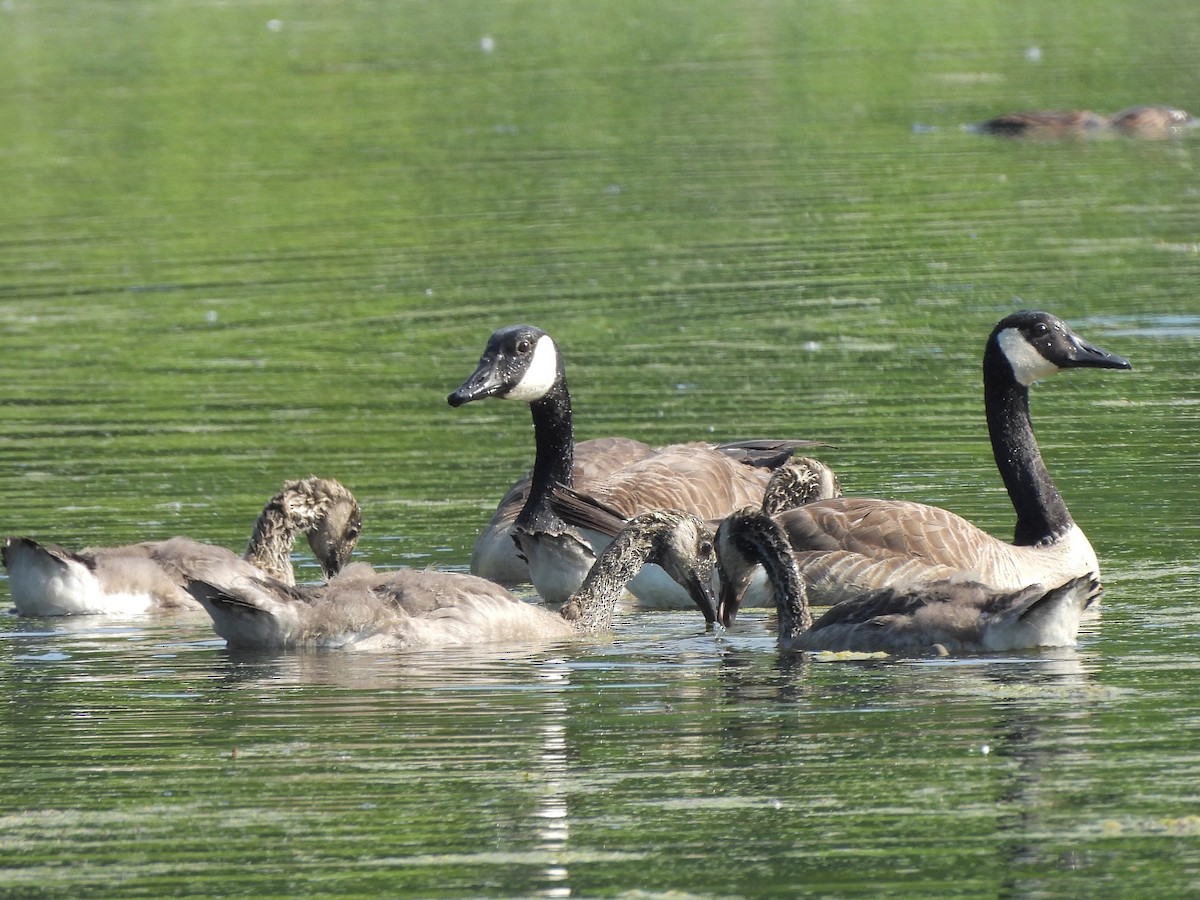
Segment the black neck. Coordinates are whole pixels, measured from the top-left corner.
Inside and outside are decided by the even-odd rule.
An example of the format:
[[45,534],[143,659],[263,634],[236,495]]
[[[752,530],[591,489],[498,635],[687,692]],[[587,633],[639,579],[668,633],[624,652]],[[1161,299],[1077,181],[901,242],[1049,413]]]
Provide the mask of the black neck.
[[1013,542],[1018,545],[1034,545],[1055,540],[1071,528],[1073,520],[1044,463],[1034,435],[1029,410],[1029,389],[1014,378],[1010,364],[993,341],[988,344],[984,359],[984,397],[989,433],[997,466],[1017,515]]
[[744,533],[746,548],[750,553],[748,558],[755,559],[763,565],[775,601],[779,641],[786,643],[811,628],[812,618],[808,603],[806,587],[799,573],[790,544],[777,525],[767,515],[756,515],[748,520]]
[[516,520],[516,527],[528,531],[550,530],[550,526],[561,527],[561,521],[554,513],[551,506],[552,491],[557,486],[572,487],[574,438],[570,398],[565,378],[561,377],[548,394],[530,404],[535,433],[536,454],[529,494],[525,505]]

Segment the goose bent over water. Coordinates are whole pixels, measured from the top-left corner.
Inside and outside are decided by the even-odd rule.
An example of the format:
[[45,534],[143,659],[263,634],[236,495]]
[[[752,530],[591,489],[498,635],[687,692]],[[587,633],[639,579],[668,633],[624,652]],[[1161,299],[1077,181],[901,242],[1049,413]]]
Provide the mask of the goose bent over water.
[[1072,518],[1046,468],[1036,442],[1029,413],[1029,385],[1066,368],[1131,369],[1129,361],[1087,343],[1058,318],[1046,312],[1021,311],[1005,317],[993,329],[984,349],[983,376],[986,417],[995,460],[1017,515],[1013,543],[998,540],[951,511],[915,502],[867,498],[845,498],[819,501],[779,513],[774,517],[786,534],[815,605],[831,605],[881,587],[906,589],[949,579],[976,582],[996,591],[1018,591],[1032,584],[1058,585],[1082,575],[1099,576],[1099,565],[1090,542]]
[[[534,326],[514,325],[494,332],[474,373],[447,400],[454,408],[489,396],[529,403],[535,430],[536,452],[528,496],[512,527],[513,537],[528,565],[530,579],[544,600],[560,603],[577,590],[595,560],[597,550],[555,515],[550,503],[554,487],[573,487],[575,446],[571,405],[561,353],[551,337]],[[654,509],[683,509],[703,519],[720,517],[741,506],[759,502],[774,467],[786,460],[792,448],[813,442],[785,441],[723,445],[722,449],[706,443],[669,445],[623,467],[589,490],[627,518]],[[680,587],[650,566],[628,586],[644,602],[654,603],[659,591],[672,595],[670,606],[686,603]]]
[[1052,589],[1037,583],[1011,592],[1000,592],[976,583],[935,582],[910,590],[884,588],[841,601],[813,622],[806,587],[787,540],[777,523],[763,512],[749,508],[726,517],[715,538],[721,587],[717,618],[727,627],[732,625],[752,575],[760,564],[766,571],[768,591],[776,609],[780,649],[873,652],[883,651],[896,655],[941,655],[1074,645],[1082,613],[1102,592],[1098,579],[1092,574],[1079,575]]
[[198,572],[187,588],[212,616],[214,629],[231,647],[269,649],[303,647],[375,650],[423,648],[477,643],[557,640],[609,630],[615,605],[627,582],[648,562],[664,564],[694,600],[708,623],[715,619],[715,601],[708,582],[714,557],[710,531],[697,519],[685,513],[652,512],[634,518],[603,553],[581,587],[557,612],[523,601],[500,586],[473,575],[413,569],[379,572],[358,563],[324,585],[290,587],[266,578]]
[[349,558],[361,531],[361,511],[353,495],[337,481],[315,477],[288,483],[268,501],[257,520],[243,558],[230,550],[181,537],[118,547],[87,549],[76,553],[54,545],[44,545],[25,537],[7,537],[3,550],[3,561],[8,571],[10,593],[19,615],[46,616],[137,613],[151,609],[194,608],[196,604],[185,589],[187,571],[198,565],[264,573],[284,583],[295,583],[290,555],[297,534],[304,533],[327,578],[338,572]]

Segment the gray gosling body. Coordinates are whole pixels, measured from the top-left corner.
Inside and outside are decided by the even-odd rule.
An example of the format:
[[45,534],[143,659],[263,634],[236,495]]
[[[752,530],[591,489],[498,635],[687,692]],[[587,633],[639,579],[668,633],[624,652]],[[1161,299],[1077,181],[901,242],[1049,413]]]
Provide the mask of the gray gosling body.
[[728,516],[715,537],[721,587],[717,618],[728,628],[733,624],[754,570],[762,565],[777,614],[778,642],[782,650],[882,653],[904,656],[948,655],[1074,645],[1082,612],[1101,595],[1101,587],[1094,575],[1081,575],[1052,588],[1037,583],[1012,592],[995,591],[977,583],[934,582],[913,590],[880,589],[844,600],[813,622],[806,587],[784,533],[770,516],[749,508]]
[[714,558],[710,533],[698,519],[685,513],[653,512],[634,518],[603,553],[578,591],[557,612],[519,599],[504,588],[477,576],[428,570],[377,571],[358,563],[324,585],[292,587],[261,577],[201,572],[188,583],[188,589],[212,617],[214,629],[232,648],[273,650],[299,648],[366,650],[401,650],[455,645],[559,640],[609,631],[615,606],[626,584],[646,563],[661,562],[680,580],[709,624],[715,620],[715,598],[708,583]]
[[8,571],[10,593],[19,615],[48,616],[137,613],[155,609],[197,608],[185,587],[188,572],[196,567],[265,574],[287,584],[295,583],[291,554],[296,537],[303,532],[326,577],[336,574],[346,563],[357,542],[361,529],[361,509],[352,494],[336,480],[312,478],[289,482],[269,500],[256,521],[243,557],[225,548],[181,537],[110,548],[93,548],[75,552],[53,545],[44,545],[25,537],[7,537],[3,549],[3,561]]

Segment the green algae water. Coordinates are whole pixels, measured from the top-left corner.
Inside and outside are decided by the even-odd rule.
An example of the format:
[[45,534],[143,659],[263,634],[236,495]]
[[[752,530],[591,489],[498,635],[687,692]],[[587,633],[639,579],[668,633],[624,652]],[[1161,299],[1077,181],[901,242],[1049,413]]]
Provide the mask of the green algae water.
[[841,663],[779,658],[762,613],[719,635],[684,613],[621,615],[611,642],[383,655],[231,655],[201,615],[113,620],[0,619],[1,894],[26,897],[301,896],[1163,896],[1193,893],[1200,878],[1200,689],[1190,683],[1200,651],[1196,353],[1200,342],[1200,134],[1164,141],[1003,142],[960,127],[1009,110],[1169,103],[1196,111],[1200,10],[1190,4],[785,2],[681,3],[86,2],[7,0],[0,16],[0,297],[3,531],[79,547],[185,534],[240,549],[262,504],[284,480],[315,473],[343,480],[365,506],[361,559],[464,570],[476,530],[534,454],[527,410],[516,404],[445,405],[497,326],[526,320],[555,334],[567,359],[580,439],[618,433],[648,441],[819,438],[848,492],[936,502],[1005,537],[1014,519],[987,446],[979,380],[983,340],[998,318],[1019,307],[1046,308],[1135,366],[1133,372],[1068,372],[1033,390],[1033,418],[1051,473],[1102,560],[1107,595],[1074,649],[969,659]]

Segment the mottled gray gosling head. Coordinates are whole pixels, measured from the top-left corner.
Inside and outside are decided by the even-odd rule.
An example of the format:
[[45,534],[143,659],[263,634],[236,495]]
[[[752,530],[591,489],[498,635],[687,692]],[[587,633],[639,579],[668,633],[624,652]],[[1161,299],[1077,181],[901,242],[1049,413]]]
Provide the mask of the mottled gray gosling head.
[[[360,537],[362,525],[360,506],[351,492],[337,480],[313,477],[285,483],[282,489],[268,501],[257,521],[247,551],[247,558],[257,563],[256,557],[265,552],[269,556],[274,534],[295,534],[303,532],[326,577],[331,577],[339,572],[349,559]],[[286,540],[287,547],[290,551],[290,540]]]
[[844,494],[837,476],[827,465],[811,457],[794,457],[775,470],[764,492],[762,511],[770,515],[820,500],[835,499]]

